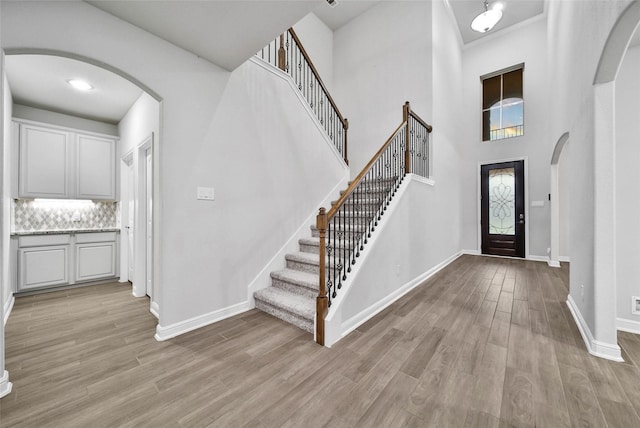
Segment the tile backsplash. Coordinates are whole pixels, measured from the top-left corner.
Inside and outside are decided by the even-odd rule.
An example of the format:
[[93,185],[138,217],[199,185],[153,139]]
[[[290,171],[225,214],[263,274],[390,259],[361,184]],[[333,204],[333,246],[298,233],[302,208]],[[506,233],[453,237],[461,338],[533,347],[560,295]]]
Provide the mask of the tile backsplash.
[[119,204],[115,202],[64,200],[12,200],[12,228],[13,232],[30,231],[37,231],[57,229],[67,230],[72,229],[117,228],[119,223]]

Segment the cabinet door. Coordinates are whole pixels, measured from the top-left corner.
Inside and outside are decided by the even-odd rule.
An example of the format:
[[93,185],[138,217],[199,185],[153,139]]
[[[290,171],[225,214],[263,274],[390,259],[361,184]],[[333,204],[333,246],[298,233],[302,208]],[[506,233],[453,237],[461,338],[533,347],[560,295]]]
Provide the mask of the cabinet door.
[[69,198],[71,191],[70,178],[71,141],[69,133],[59,130],[45,128],[24,124],[20,126],[19,151],[20,166],[19,171],[19,193],[20,197]]
[[69,284],[69,245],[23,248],[19,250],[19,276],[18,291],[22,291],[30,289],[51,286]]
[[76,274],[75,278],[77,282],[113,277],[115,276],[116,246],[115,242],[104,242],[102,243],[76,244]]
[[76,180],[76,196],[78,199],[111,200],[115,200],[115,166],[116,140],[104,138],[79,134],[78,133],[77,137]]

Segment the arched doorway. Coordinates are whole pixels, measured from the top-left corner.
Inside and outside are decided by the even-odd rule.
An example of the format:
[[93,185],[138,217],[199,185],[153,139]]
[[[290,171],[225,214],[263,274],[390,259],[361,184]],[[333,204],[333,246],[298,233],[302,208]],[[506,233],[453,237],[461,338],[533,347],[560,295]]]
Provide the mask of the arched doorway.
[[550,246],[550,251],[548,264],[552,267],[560,267],[561,246],[564,250],[566,243],[565,235],[568,224],[562,220],[567,218],[568,206],[568,199],[565,197],[567,184],[566,175],[568,168],[568,154],[564,150],[568,143],[569,139],[569,132],[565,132],[559,139],[555,146],[551,161],[550,196],[551,215],[550,222],[551,235]]

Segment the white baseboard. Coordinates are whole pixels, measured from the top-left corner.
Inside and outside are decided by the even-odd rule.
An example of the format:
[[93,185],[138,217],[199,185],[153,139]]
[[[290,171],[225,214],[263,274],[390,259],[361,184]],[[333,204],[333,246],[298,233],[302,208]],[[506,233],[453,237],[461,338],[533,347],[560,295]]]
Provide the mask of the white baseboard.
[[461,250],[460,254],[463,255],[482,255],[480,251],[479,250],[475,250],[463,249],[465,250]]
[[251,307],[248,301],[237,304],[183,321],[171,325],[165,326],[158,325],[156,329],[155,339],[158,341],[164,341],[188,332],[214,323],[249,310]]
[[12,384],[9,380],[9,375],[7,371],[5,370],[2,377],[0,379],[0,398],[1,398],[7,395],[11,392],[12,388]]
[[458,252],[443,261],[400,287],[395,291],[376,303],[357,314],[348,320],[344,321],[342,325],[343,328],[342,337],[346,336],[358,327],[385,309],[403,296],[408,293],[461,256],[463,252]]
[[558,258],[560,262],[563,262],[570,263],[570,257],[568,256],[559,256]]
[[549,262],[549,258],[546,256],[530,255],[526,257],[526,260],[542,262],[548,263]]
[[157,302],[152,301],[150,305],[150,311],[157,319],[161,318],[159,316],[159,306]]
[[589,353],[592,355],[602,358],[618,362],[622,362],[624,361],[621,354],[621,350],[617,343],[613,344],[595,340],[588,326],[571,295],[569,295],[566,303],[574,319]]
[[621,318],[617,318],[616,323],[617,330],[631,333],[636,334],[640,334],[640,322],[638,321]]
[[12,294],[5,304],[4,307],[4,321],[3,319],[4,324],[5,326],[7,322],[15,302],[15,298],[13,294]]
[[549,260],[547,262],[548,266],[556,268],[560,268],[561,266],[559,261],[555,261]]

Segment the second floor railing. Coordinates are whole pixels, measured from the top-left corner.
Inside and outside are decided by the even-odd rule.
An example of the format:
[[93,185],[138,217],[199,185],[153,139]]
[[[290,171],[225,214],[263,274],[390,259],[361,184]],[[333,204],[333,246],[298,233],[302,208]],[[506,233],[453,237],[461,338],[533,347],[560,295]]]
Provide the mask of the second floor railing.
[[347,133],[349,125],[347,119],[343,117],[305,49],[292,28],[257,53],[259,57],[289,74],[319,121],[346,163],[348,164],[347,147]]
[[388,207],[406,174],[411,172],[429,178],[429,135],[433,128],[413,112],[408,101],[403,108],[403,121],[389,138],[330,209],[321,208],[317,220],[317,227],[320,237],[319,258],[319,293],[317,298],[316,333],[316,341],[324,346],[324,321],[332,302],[337,296],[358,258]]

